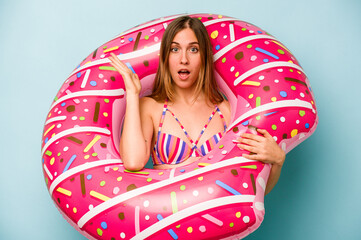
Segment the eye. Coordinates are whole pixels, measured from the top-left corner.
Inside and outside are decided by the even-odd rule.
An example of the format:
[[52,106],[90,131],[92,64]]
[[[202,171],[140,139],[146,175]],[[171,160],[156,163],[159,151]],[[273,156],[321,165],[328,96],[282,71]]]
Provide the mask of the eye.
[[171,52],[178,52],[180,50],[176,47],[172,47],[171,50]]
[[191,47],[190,50],[190,52],[195,53],[197,53],[199,51],[197,47]]

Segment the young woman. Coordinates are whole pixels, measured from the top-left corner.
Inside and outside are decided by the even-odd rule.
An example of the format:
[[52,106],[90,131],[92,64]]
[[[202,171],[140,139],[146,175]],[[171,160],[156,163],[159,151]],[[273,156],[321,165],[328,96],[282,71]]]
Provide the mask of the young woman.
[[[229,104],[219,92],[213,71],[213,57],[211,44],[206,29],[200,20],[186,16],[182,16],[170,23],[163,36],[160,49],[159,67],[156,76],[152,94],[147,97],[139,98],[141,87],[139,77],[135,74],[113,54],[110,56],[111,63],[123,77],[126,90],[126,110],[123,130],[120,142],[120,152],[124,166],[128,170],[135,171],[143,169],[151,154],[155,169],[164,169],[173,168],[192,163],[200,157],[206,154],[221,138],[230,122],[231,114]],[[278,180],[285,157],[285,153],[266,130],[257,129],[263,136],[252,134],[243,134],[238,140],[237,147],[250,151],[253,155],[243,154],[243,157],[272,164],[272,170],[268,181],[266,194],[274,187]]]

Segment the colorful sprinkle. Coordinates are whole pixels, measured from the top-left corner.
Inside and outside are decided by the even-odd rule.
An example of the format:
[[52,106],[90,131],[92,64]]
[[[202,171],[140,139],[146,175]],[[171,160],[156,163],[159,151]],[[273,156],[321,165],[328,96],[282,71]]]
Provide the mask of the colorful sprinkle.
[[59,192],[70,197],[72,194],[72,192],[66,189],[59,187],[58,189],[57,187],[57,192]]
[[246,166],[242,166],[239,168],[253,169],[257,169],[257,166],[255,165],[248,165]]
[[171,201],[173,214],[177,212],[178,212],[177,200],[176,196],[176,192],[172,191],[170,195],[171,195]]
[[101,137],[102,136],[98,135],[93,138],[93,139],[87,146],[84,150],[84,153],[89,151],[92,146],[93,148],[93,146]]
[[256,46],[255,50],[262,53],[267,55],[273,58],[278,60],[279,58],[279,57],[261,48],[257,47]]
[[63,171],[63,173],[67,171],[68,170],[70,166],[73,162],[77,156],[77,155],[74,154],[69,160],[66,165]]
[[91,194],[89,195],[105,202],[106,201],[112,199],[102,194],[95,191],[91,190],[89,194]]
[[228,185],[219,180],[216,180],[216,184],[229,192],[235,195],[241,195],[241,193],[239,193],[239,192]]
[[279,93],[281,97],[285,97],[283,98],[287,97],[287,92],[283,91],[280,91]]
[[293,129],[291,132],[291,137],[293,137],[297,135],[298,133],[298,129]]
[[216,30],[211,33],[211,38],[214,39],[218,37],[219,32]]

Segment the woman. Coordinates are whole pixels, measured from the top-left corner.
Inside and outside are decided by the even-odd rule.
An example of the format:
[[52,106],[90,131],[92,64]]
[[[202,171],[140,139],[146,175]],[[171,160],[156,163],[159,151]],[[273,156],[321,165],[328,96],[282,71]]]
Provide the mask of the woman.
[[[182,16],[170,23],[163,36],[160,51],[159,67],[156,76],[152,94],[147,97],[139,98],[141,86],[138,76],[134,73],[113,54],[110,56],[111,64],[123,77],[126,90],[126,110],[123,130],[120,142],[120,151],[125,169],[133,171],[143,169],[151,154],[155,169],[168,169],[192,163],[212,149],[208,146],[213,146],[217,143],[229,124],[231,116],[230,105],[219,92],[213,73],[213,61],[212,48],[206,29],[200,20],[186,16]],[[243,154],[243,157],[272,164],[272,167],[266,190],[266,194],[274,187],[278,180],[285,157],[285,153],[266,130],[258,129],[257,131],[264,136],[253,134],[243,134],[237,141],[237,146],[254,154]]]

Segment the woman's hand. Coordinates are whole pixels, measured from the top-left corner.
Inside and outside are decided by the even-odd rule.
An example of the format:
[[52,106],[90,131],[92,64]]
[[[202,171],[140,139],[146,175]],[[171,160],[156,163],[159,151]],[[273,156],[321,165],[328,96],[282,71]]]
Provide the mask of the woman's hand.
[[140,81],[138,75],[132,72],[132,70],[127,67],[124,63],[120,61],[114,53],[110,53],[111,56],[109,57],[110,63],[121,75],[123,78],[127,94],[128,95],[130,94],[139,96],[139,94],[141,90],[141,86]]
[[262,129],[257,129],[257,132],[264,136],[261,136],[254,134],[245,133],[241,135],[241,137],[237,139],[237,146],[242,149],[249,151],[252,154],[243,154],[242,156],[248,159],[261,161],[265,163],[268,163],[277,165],[282,166],[285,160],[285,152],[279,147],[277,143],[273,138],[266,130]]

